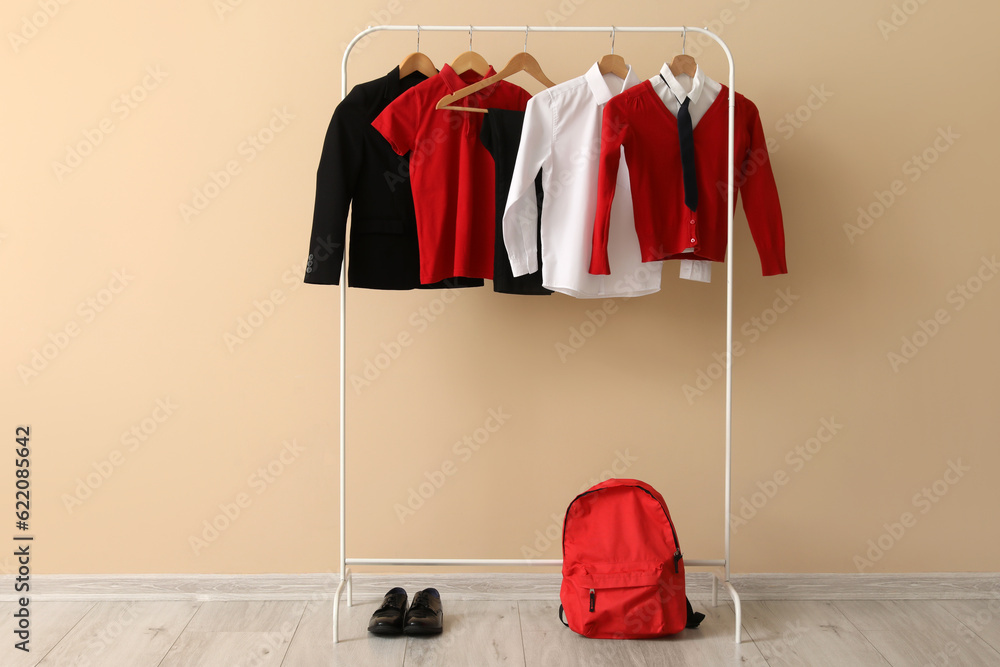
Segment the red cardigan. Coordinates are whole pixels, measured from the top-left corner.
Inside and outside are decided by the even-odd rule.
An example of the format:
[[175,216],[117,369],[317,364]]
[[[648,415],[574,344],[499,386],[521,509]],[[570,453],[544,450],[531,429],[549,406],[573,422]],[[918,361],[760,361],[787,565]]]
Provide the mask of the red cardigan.
[[[609,275],[607,246],[610,214],[622,145],[628,169],[636,229],[644,262],[671,259],[724,261],[727,242],[727,215],[725,204],[727,185],[728,87],[723,85],[721,92],[694,129],[695,152],[699,202],[695,213],[686,207],[676,119],[664,104],[648,80],[609,100],[603,113],[597,204],[590,270],[590,274]],[[737,92],[735,103],[735,159],[734,186],[743,196],[743,206],[765,275],[787,274],[781,209],[758,110],[751,101]]]

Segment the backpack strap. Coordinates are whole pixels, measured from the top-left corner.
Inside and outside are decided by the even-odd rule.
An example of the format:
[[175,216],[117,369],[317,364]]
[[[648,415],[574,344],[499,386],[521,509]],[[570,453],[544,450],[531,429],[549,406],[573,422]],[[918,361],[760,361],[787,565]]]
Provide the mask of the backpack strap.
[[689,599],[686,598],[687,617],[686,628],[697,628],[705,617],[705,614],[698,612],[694,612],[694,611]]
[[559,620],[567,627],[569,627],[568,623],[565,621],[563,617],[564,613],[564,608],[562,604],[560,604],[559,611]]

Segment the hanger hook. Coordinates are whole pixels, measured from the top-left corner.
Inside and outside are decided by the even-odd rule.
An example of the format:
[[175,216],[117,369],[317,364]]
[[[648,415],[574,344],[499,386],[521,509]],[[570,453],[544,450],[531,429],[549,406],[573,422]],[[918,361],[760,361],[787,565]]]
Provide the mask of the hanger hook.
[[611,52],[612,56],[614,54],[615,40],[615,28],[616,27],[612,26],[611,41]]
[[527,24],[525,30],[524,48],[524,52],[528,51],[527,50],[527,43],[528,37],[529,27]]
[[420,28],[419,24],[417,24],[416,29],[416,51],[420,53]]
[[469,30],[469,51],[472,51],[472,39],[473,27],[470,23]]
[[686,26],[683,27],[682,36],[682,54],[686,54]]

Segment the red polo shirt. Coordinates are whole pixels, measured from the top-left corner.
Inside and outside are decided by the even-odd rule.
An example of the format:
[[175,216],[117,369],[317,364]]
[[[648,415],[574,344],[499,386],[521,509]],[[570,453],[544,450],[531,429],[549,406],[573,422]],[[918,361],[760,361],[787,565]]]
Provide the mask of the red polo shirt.
[[[727,219],[728,87],[724,87],[693,131],[699,201],[696,212],[686,208],[676,119],[661,100],[648,80],[609,100],[603,113],[597,207],[590,270],[591,274],[609,274],[607,246],[610,210],[622,146],[628,168],[636,229],[644,262],[675,259],[724,261],[727,243]],[[780,205],[758,109],[751,101],[737,92],[735,99],[735,194],[742,195],[744,210],[765,276],[787,273],[783,224]]]
[[[455,277],[492,279],[494,262],[495,216],[494,161],[479,139],[483,118],[482,113],[435,109],[440,98],[496,73],[491,67],[483,78],[471,70],[459,75],[446,63],[438,74],[404,92],[371,123],[401,156],[411,151],[409,166],[416,216],[420,262],[420,280],[425,284]],[[462,106],[524,110],[530,95],[520,87],[505,81],[501,81],[455,103]],[[391,185],[393,175],[386,174]]]

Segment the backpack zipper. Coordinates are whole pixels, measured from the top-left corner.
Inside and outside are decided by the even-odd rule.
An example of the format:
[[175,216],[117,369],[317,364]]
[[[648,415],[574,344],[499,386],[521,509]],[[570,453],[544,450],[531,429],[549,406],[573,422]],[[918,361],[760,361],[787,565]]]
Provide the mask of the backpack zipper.
[[589,591],[590,597],[590,603],[589,612],[595,612],[596,594],[595,589],[591,588]]

